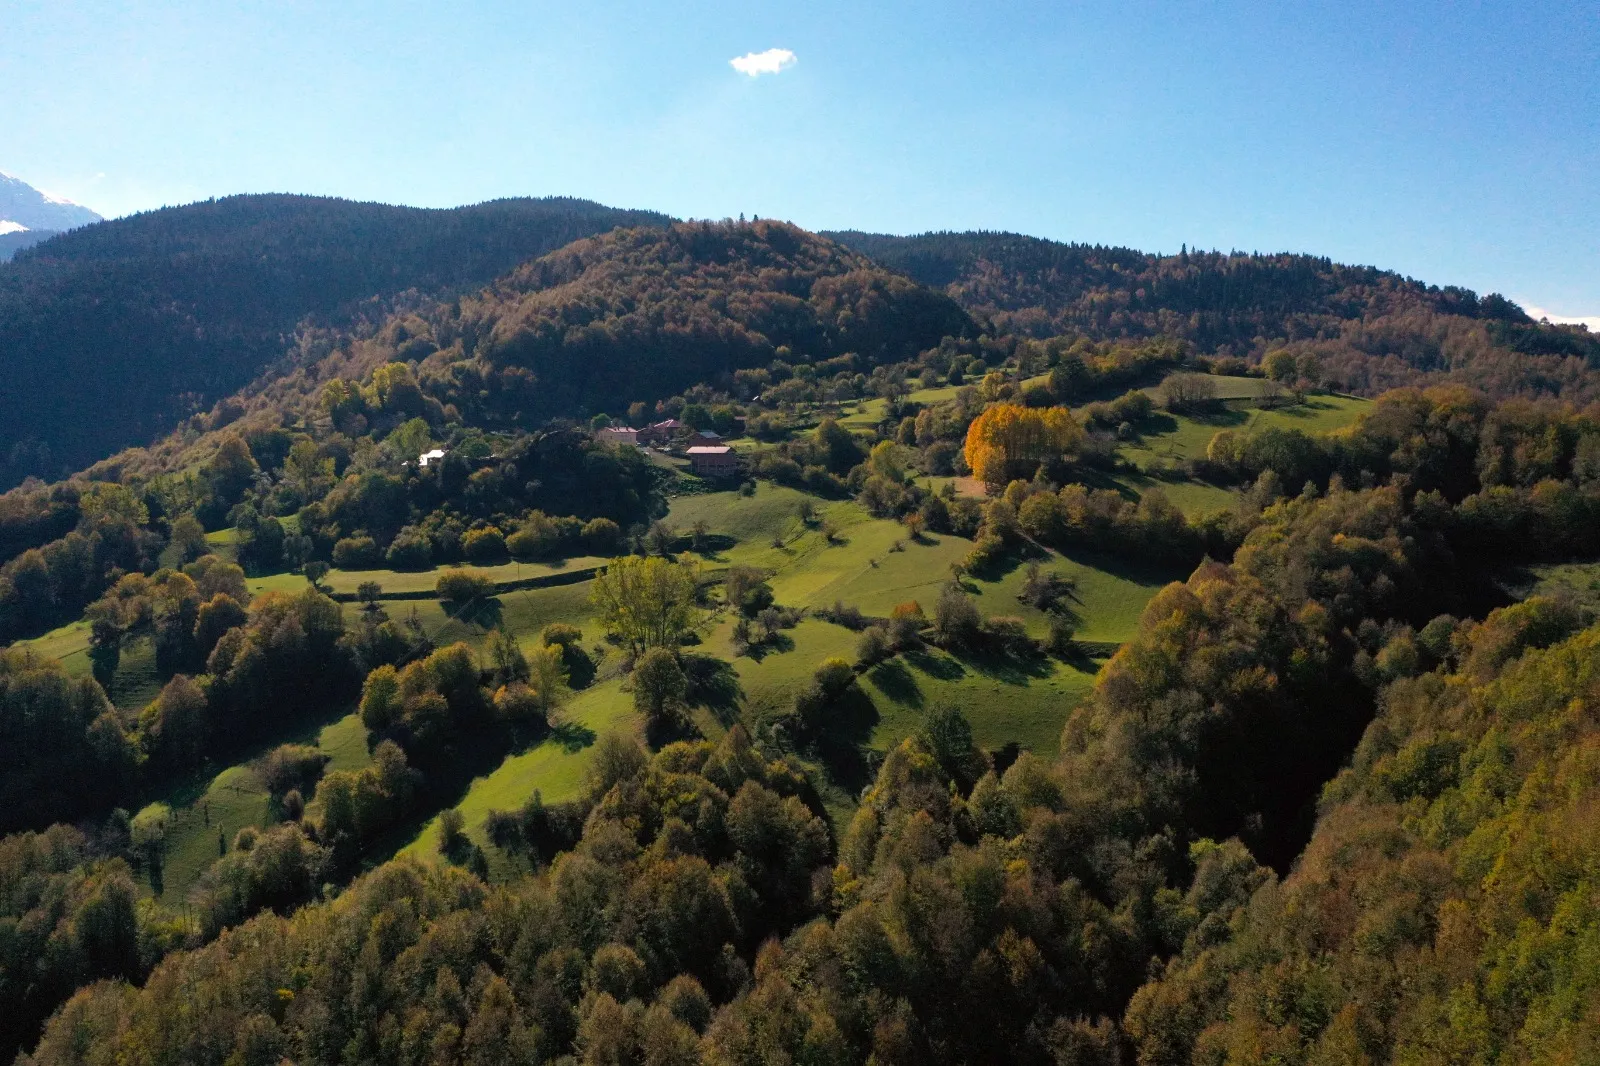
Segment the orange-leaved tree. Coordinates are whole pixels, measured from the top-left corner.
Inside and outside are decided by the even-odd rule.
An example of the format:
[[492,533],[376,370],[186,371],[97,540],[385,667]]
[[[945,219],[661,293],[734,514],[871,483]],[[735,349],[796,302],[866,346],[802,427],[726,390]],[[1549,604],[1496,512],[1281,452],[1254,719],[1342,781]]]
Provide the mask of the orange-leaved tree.
[[1000,487],[1017,478],[1030,479],[1044,459],[1074,450],[1082,435],[1082,430],[1065,407],[1031,408],[1013,404],[995,404],[986,409],[971,425],[966,436],[964,456],[974,475],[990,486]]

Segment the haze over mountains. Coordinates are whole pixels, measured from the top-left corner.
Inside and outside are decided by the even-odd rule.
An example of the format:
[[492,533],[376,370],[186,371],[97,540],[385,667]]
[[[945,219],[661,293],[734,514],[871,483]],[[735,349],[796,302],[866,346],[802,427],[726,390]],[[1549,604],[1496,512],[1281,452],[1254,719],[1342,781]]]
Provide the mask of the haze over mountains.
[[20,179],[0,170],[0,262],[9,259],[15,252],[63,231],[101,221],[102,216],[88,208],[34,188]]

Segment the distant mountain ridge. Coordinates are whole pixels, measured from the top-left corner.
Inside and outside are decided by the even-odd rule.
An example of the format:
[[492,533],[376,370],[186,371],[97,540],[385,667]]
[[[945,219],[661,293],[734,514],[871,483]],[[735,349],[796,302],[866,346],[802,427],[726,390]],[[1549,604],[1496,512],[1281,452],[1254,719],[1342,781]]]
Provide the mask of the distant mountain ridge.
[[448,210],[428,210],[305,196],[251,195],[162,209],[67,232],[0,265],[0,359],[8,368],[0,387],[0,490],[31,474],[57,478],[129,445],[148,443],[187,416],[246,385],[291,349],[296,329],[306,322],[338,326],[371,305],[409,291],[444,297],[476,289],[527,260],[618,226],[662,226],[671,220],[655,212],[622,210],[569,198],[504,200]]
[[102,216],[90,209],[63,198],[42,192],[13,175],[0,170],[0,223],[9,221],[31,230],[62,231],[102,221]]
[[[848,231],[824,235],[831,253],[802,231],[767,235],[809,257],[836,260],[824,273],[854,274],[894,297],[886,306],[918,323],[869,336],[820,304],[802,311],[806,296],[697,264],[699,242],[718,243],[716,224],[698,224],[662,247],[580,249],[511,279],[520,265],[612,230],[668,227],[666,215],[564,198],[504,200],[455,209],[429,210],[306,196],[249,195],[168,208],[71,230],[19,252],[0,274],[0,491],[32,475],[57,479],[131,446],[148,445],[237,390],[310,366],[356,335],[368,335],[393,313],[444,304],[444,323],[497,278],[503,287],[483,323],[509,358],[537,376],[540,415],[597,409],[622,394],[668,386],[668,367],[691,362],[712,374],[741,365],[800,326],[771,317],[788,307],[827,338],[826,349],[876,359],[957,306],[967,314],[948,328],[1037,338],[1065,334],[1101,341],[1165,336],[1188,341],[1198,353],[1258,363],[1269,350],[1288,349],[1301,378],[1368,395],[1401,385],[1457,382],[1496,396],[1557,396],[1578,404],[1600,401],[1600,337],[1578,327],[1534,322],[1510,300],[1309,255],[1190,252],[1170,256],[999,233],[933,233],[908,238]],[[610,272],[637,269],[661,279],[695,276],[651,311],[676,324],[664,331],[631,303],[656,285],[628,278],[617,288]],[[580,280],[585,302],[565,302],[548,291]],[[788,255],[788,251],[728,246],[714,255]],[[572,277],[541,280],[558,265]]]
[[907,237],[842,230],[825,235],[950,296],[996,331],[1041,337],[1073,332],[1100,339],[1170,336],[1190,341],[1199,351],[1259,360],[1269,348],[1284,348],[1320,368],[1319,378],[1345,390],[1371,394],[1402,385],[1455,381],[1498,395],[1560,395],[1579,404],[1600,399],[1600,336],[1578,327],[1535,322],[1518,305],[1496,294],[1482,296],[1461,287],[1430,285],[1378,267],[1339,264],[1326,257],[1286,253],[1264,254],[1189,250],[1165,256],[1119,247],[1058,242],[1006,232],[933,232]]
[[0,262],[9,261],[17,251],[41,242],[62,231],[102,221],[102,216],[88,208],[38,190],[15,177],[0,170]]

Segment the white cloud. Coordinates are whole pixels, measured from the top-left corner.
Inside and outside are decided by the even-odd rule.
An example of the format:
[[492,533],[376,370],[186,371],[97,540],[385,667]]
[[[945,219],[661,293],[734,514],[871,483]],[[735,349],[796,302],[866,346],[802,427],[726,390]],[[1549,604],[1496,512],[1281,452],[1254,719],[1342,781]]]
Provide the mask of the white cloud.
[[1518,301],[1528,315],[1536,320],[1545,319],[1557,324],[1571,324],[1584,325],[1592,332],[1600,333],[1600,315],[1584,315],[1572,316],[1559,314],[1523,301]]
[[730,65],[737,71],[750,77],[755,77],[765,74],[775,74],[795,64],[797,60],[795,53],[787,49],[772,48],[759,53],[753,52],[730,60]]

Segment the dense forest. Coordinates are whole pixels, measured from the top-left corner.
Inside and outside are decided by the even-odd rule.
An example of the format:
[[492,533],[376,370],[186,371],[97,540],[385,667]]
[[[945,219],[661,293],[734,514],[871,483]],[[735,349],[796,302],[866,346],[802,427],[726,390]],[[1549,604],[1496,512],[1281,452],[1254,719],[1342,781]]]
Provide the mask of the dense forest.
[[18,252],[57,235],[56,231],[44,230],[25,230],[5,233],[0,233],[0,264],[8,261]]
[[[468,229],[400,256],[427,279],[348,321],[303,330],[290,357],[231,391],[153,443],[0,495],[0,724],[0,1051],[23,1066],[331,1063],[1262,1065],[1583,1063],[1600,1055],[1597,649],[1600,639],[1600,379],[1589,335],[1530,322],[1509,302],[1304,257],[1167,256],[982,235],[828,239],[780,222],[646,222],[498,263],[457,216]],[[344,253],[289,251],[268,266],[307,285]],[[714,438],[736,449],[735,477],[696,470],[689,444]],[[1356,351],[1357,336],[1417,339],[1439,326],[1442,350]],[[647,450],[611,440],[605,430],[669,421]],[[566,202],[551,227],[598,219]],[[125,254],[91,240],[80,262]],[[48,243],[21,265],[52,270]]]
[[1097,338],[1170,336],[1187,339],[1203,351],[1260,359],[1271,348],[1317,359],[1326,382],[1343,389],[1371,394],[1402,385],[1457,381],[1500,394],[1561,394],[1581,403],[1596,398],[1590,371],[1600,367],[1600,340],[1581,328],[1534,323],[1517,305],[1497,295],[1481,297],[1460,287],[1434,287],[1379,268],[1345,265],[1309,255],[1200,251],[1160,256],[1123,248],[1060,243],[1008,233],[933,233],[909,238],[842,231],[828,235],[890,267],[951,295],[967,309],[990,320],[1001,331],[1044,337],[1072,331]]
[[424,210],[312,197],[257,195],[168,208],[82,228],[27,249],[0,267],[0,354],[9,369],[0,396],[0,484],[6,488],[30,474],[59,477],[127,445],[146,443],[248,383],[295,348],[290,339],[303,323],[340,325],[362,311],[364,302],[412,290],[446,294],[476,288],[530,258],[618,225],[660,225],[666,218],[572,199],[506,200],[450,210]]

